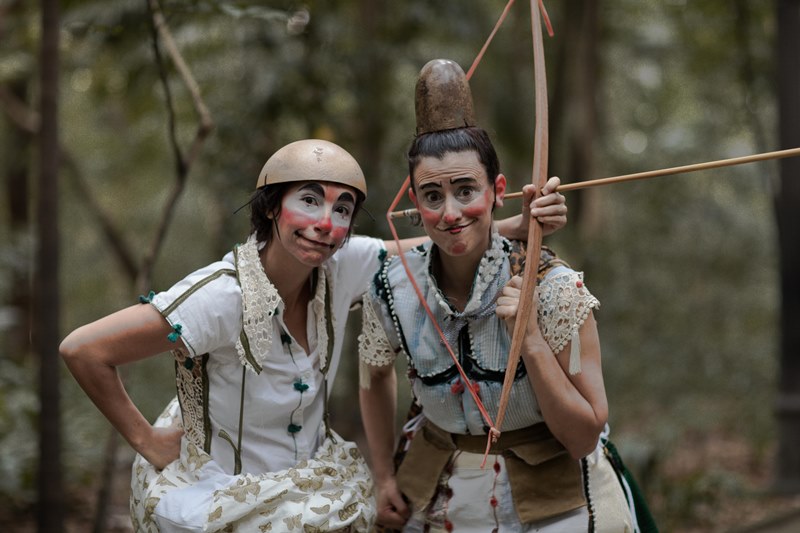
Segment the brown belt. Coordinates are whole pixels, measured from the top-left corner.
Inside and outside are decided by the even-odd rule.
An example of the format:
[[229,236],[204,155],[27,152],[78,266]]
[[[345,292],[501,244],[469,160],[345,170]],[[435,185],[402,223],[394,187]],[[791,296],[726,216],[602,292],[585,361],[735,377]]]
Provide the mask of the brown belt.
[[[522,524],[552,517],[579,508],[586,504],[583,488],[580,462],[572,458],[560,442],[556,440],[543,422],[526,428],[502,433],[497,443],[493,445],[490,453],[500,453],[504,457],[516,511]],[[450,434],[428,420],[412,441],[409,449],[397,472],[397,482],[400,489],[409,499],[416,510],[424,509],[434,496],[443,471],[456,450],[474,453],[484,453],[487,436]]]

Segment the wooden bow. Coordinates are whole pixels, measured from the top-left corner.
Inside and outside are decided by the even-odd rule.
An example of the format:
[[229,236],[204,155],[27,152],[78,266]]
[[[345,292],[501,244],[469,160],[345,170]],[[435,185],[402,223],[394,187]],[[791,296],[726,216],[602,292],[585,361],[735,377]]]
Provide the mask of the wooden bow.
[[[528,232],[528,244],[520,299],[504,381],[495,422],[495,428],[491,428],[490,437],[494,443],[499,436],[521,353],[521,349],[527,325],[533,306],[533,300],[542,242],[542,226],[535,218],[531,216]],[[542,0],[530,0],[534,66],[535,98],[535,119],[534,150],[532,174],[532,183],[536,185],[536,197],[541,196],[541,190],[547,181],[548,167],[548,116],[547,85],[540,5],[543,11]]]

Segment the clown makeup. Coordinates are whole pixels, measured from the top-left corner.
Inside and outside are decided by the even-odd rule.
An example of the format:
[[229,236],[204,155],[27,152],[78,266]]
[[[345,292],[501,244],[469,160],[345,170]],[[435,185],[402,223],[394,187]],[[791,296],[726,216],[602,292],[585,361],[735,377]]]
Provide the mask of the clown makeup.
[[276,222],[276,230],[283,245],[301,262],[316,265],[331,256],[343,243],[349,232],[356,203],[355,193],[350,187],[324,182],[303,182],[287,190],[281,204],[281,210]]
[[499,174],[492,188],[485,170],[474,151],[448,152],[443,158],[423,157],[414,170],[415,189],[409,193],[419,212],[426,232],[445,254],[456,256],[483,254],[490,242],[493,207],[497,199],[501,201],[505,188],[505,178]]

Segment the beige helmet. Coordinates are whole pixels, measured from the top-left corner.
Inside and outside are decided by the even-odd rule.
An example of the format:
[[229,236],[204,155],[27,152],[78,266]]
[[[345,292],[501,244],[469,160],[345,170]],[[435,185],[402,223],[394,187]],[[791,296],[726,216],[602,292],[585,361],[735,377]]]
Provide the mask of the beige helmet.
[[256,187],[281,183],[304,181],[317,181],[338,183],[352,187],[356,189],[366,196],[367,190],[365,179],[362,170],[354,158],[345,150],[339,146],[329,141],[314,139],[307,139],[294,142],[282,147],[269,158],[261,170]]
[[460,66],[452,60],[444,59],[435,59],[427,63],[421,70],[417,81],[415,97],[416,125],[417,135],[444,130],[476,126],[474,115],[470,88],[464,72]]

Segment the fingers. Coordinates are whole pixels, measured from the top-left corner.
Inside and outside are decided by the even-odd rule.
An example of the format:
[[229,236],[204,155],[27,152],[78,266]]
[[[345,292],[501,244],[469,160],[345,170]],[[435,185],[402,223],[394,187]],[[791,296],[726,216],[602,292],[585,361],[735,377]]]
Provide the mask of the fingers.
[[559,178],[554,176],[550,178],[542,189],[542,196],[545,196],[553,192],[555,192],[558,187],[561,183]]
[[393,529],[402,529],[410,517],[411,513],[410,508],[400,494],[395,491],[386,495],[388,500],[385,504],[380,506],[377,521],[383,525]]
[[377,521],[379,524],[391,529],[402,530],[408,519],[399,514],[393,510],[385,509],[378,513]]
[[530,206],[531,203],[535,195],[536,187],[532,184],[528,184],[523,186],[522,190],[523,194],[523,206]]
[[523,283],[523,278],[519,275],[514,275],[504,287],[503,292],[507,288],[512,289],[516,289],[517,296],[518,295]]
[[[535,199],[531,205],[531,215],[538,218],[551,216],[566,216],[567,212],[566,202],[565,197],[560,193],[554,191],[560,184],[560,179],[557,177],[551,177],[543,188],[540,197]],[[522,192],[525,193],[525,188]]]
[[522,278],[519,276],[514,276],[503,288],[496,301],[496,315],[500,318],[504,320],[512,319],[516,316],[520,295],[522,283]]
[[565,226],[567,222],[567,210],[566,201],[563,195],[557,192],[553,192],[560,184],[559,178],[554,177],[547,181],[546,185],[542,190],[542,195],[533,202],[530,207],[530,216],[534,217],[543,227],[543,234],[548,235]]

